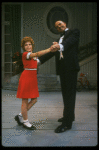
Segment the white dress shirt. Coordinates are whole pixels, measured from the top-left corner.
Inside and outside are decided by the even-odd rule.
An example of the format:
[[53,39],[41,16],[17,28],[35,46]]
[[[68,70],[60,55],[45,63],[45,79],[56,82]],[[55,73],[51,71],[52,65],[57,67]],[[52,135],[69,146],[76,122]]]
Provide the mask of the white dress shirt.
[[[60,58],[61,60],[62,51],[64,51],[64,46],[61,44],[63,40],[64,36],[63,34],[62,38],[61,36],[59,40],[60,50],[58,50],[60,53]],[[41,63],[39,59],[37,59],[38,66],[39,65],[41,65]],[[65,31],[69,30],[69,28],[66,28]],[[27,60],[28,58],[30,56],[27,56]],[[30,54],[29,53],[29,55],[30,55]]]
[[[61,52],[64,51],[64,46],[61,44],[63,40],[64,36],[63,34],[62,38],[61,36],[59,40],[60,50],[57,51]],[[66,28],[65,31],[69,30],[69,28]]]

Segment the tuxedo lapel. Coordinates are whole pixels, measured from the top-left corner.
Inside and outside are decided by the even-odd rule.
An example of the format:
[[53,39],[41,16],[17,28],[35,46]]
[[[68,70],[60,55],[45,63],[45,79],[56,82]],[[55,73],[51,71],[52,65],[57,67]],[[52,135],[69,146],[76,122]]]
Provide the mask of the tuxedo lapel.
[[64,41],[67,37],[68,39],[68,37],[72,32],[72,30],[68,30],[69,31],[66,31],[63,39]]
[[[68,37],[72,32],[72,30],[70,29],[66,31],[65,32],[64,36],[63,41],[67,38],[68,38]],[[59,38],[60,39],[59,37],[56,41],[57,42],[59,42]]]
[[[65,32],[64,36],[63,41],[67,38],[68,38],[68,37],[72,32],[72,30],[70,29],[66,31]],[[60,42],[59,41],[60,38],[56,40],[56,42]]]

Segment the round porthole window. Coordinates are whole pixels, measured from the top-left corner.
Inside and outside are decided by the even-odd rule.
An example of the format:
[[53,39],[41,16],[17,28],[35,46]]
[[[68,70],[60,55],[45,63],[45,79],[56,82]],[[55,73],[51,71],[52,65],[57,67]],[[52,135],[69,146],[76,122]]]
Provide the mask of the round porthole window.
[[47,15],[46,22],[47,20],[46,24],[47,22],[47,26],[50,31],[55,34],[59,34],[55,27],[55,22],[59,20],[61,20],[65,22],[66,22],[67,26],[68,24],[68,15],[65,10],[65,9],[59,6],[55,6],[57,7],[53,7],[52,10],[51,8]]

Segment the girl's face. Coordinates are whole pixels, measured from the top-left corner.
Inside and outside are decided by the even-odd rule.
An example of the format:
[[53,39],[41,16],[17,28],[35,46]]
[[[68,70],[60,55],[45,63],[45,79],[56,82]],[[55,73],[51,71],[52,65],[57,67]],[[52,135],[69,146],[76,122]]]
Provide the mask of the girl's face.
[[29,42],[26,42],[24,46],[25,50],[25,51],[29,52],[33,52],[31,51],[33,50],[31,42],[27,41]]

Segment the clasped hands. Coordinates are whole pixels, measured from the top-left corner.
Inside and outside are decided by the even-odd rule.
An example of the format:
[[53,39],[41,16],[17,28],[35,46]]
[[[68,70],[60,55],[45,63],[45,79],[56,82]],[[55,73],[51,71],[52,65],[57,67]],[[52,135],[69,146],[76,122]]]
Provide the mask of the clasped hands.
[[58,42],[53,42],[53,44],[50,48],[51,52],[55,52],[59,50],[60,48],[60,44],[59,46]]

